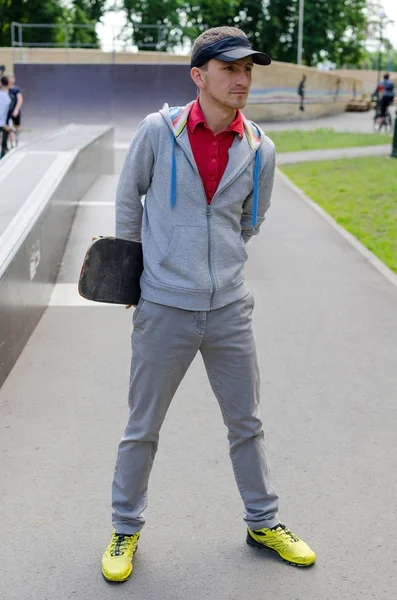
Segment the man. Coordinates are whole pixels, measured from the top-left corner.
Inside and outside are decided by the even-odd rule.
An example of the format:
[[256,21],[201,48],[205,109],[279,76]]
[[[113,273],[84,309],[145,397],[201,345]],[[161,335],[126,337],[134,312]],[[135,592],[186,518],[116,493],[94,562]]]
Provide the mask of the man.
[[[15,76],[12,74],[8,76],[10,84],[9,95],[10,93],[11,99],[10,116],[12,120],[15,130],[15,146],[18,146],[19,137],[21,125],[21,108],[23,104],[24,99],[20,88],[15,85],[16,81]],[[12,134],[12,142],[14,137]]]
[[164,108],[158,113],[149,115],[140,125],[131,144],[119,182],[116,201],[116,236],[128,240],[143,241],[144,270],[141,280],[142,295],[133,317],[132,356],[129,399],[130,413],[125,432],[119,446],[112,491],[114,533],[102,559],[102,573],[108,581],[126,581],[132,572],[132,561],[144,522],[143,513],[147,505],[148,480],[158,445],[159,432],[172,398],[197,352],[201,351],[212,388],[218,400],[228,432],[230,451],[235,477],[245,508],[245,521],[248,527],[247,542],[256,548],[275,550],[286,562],[306,567],[314,563],[316,555],[278,520],[278,497],[269,481],[262,425],[259,413],[259,374],[251,318],[254,302],[244,282],[243,268],[247,255],[244,245],[258,232],[270,203],[275,167],[275,146],[256,125],[246,120],[240,111],[245,106],[251,84],[253,64],[267,65],[271,62],[266,54],[254,51],[244,33],[237,28],[221,27],[207,30],[194,43],[191,61],[191,76],[198,89],[199,99],[182,108]]
[[379,95],[381,96],[380,103],[380,111],[379,118],[385,118],[387,109],[389,105],[393,103],[394,99],[394,83],[390,80],[390,76],[387,72],[384,76],[383,81],[379,82],[378,89]]
[[306,75],[303,75],[298,87],[298,94],[300,97],[300,110],[303,111],[305,110],[304,106],[305,90],[306,79]]
[[0,159],[4,157],[7,152],[8,146],[8,137],[10,130],[8,123],[9,107],[10,109],[11,99],[9,93],[9,80],[7,76],[2,76],[0,80],[0,123],[1,145]]

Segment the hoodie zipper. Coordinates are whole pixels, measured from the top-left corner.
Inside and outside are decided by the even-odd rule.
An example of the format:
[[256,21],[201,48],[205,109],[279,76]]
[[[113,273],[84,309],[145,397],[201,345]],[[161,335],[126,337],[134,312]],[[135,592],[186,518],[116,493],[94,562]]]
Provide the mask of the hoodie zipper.
[[[211,286],[210,309],[211,309],[213,299],[216,289],[214,274],[212,268],[212,254],[211,250],[212,242],[212,235],[210,219],[211,217],[211,205],[207,204],[206,211],[207,228],[208,246],[208,265],[211,282]],[[235,182],[237,178],[241,175],[250,163],[253,157],[251,155],[244,164],[243,167],[223,189],[222,187],[222,192]],[[207,200],[204,186],[195,161],[191,160],[189,155],[185,153],[186,157],[198,176],[201,183],[205,199]],[[219,190],[219,186],[215,193],[211,201],[212,202],[217,194]],[[254,156],[255,158],[255,151]]]
[[211,310],[212,301],[214,296],[215,290],[215,280],[212,268],[212,254],[211,249],[212,243],[212,236],[210,220],[211,216],[211,206],[207,204],[206,211],[207,222],[208,242],[208,264],[211,281],[212,289],[211,288],[210,308]]

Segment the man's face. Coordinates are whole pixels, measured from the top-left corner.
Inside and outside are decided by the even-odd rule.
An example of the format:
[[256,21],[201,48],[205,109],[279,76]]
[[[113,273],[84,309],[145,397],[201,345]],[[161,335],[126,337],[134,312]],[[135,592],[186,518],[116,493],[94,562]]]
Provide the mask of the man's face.
[[15,76],[13,75],[11,75],[8,77],[9,81],[9,86],[10,88],[14,86],[15,84]]
[[246,104],[248,95],[252,82],[252,78],[253,62],[251,57],[247,57],[233,62],[223,62],[216,59],[211,59],[207,64],[206,69],[200,69],[202,75],[203,87],[201,88],[204,94],[208,95],[212,100],[221,105],[231,109],[242,109]]

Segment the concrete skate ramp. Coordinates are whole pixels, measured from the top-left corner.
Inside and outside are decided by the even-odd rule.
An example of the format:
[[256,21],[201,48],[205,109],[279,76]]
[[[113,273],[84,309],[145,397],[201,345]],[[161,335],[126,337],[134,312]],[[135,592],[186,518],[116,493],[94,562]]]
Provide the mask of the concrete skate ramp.
[[149,113],[159,110],[166,101],[170,105],[183,105],[195,97],[196,89],[189,75],[189,64],[147,64],[15,64],[15,71],[18,83],[23,88],[25,101],[23,112],[24,123],[26,127],[38,125],[42,123],[50,127],[71,123],[84,124],[110,124],[129,129],[134,128],[140,120]]
[[113,129],[105,126],[75,126],[64,127],[56,134],[8,155],[1,161],[0,170],[1,189],[0,216],[0,387],[6,378],[47,306],[58,271],[78,203],[99,177],[113,171]]

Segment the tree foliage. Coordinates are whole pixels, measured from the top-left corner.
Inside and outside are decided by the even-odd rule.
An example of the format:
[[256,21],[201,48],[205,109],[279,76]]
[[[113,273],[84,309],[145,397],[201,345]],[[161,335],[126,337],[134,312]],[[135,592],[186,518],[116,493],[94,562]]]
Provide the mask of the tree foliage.
[[[134,42],[142,49],[147,42],[155,49],[169,50],[178,45],[184,40],[193,40],[206,27],[213,27],[221,25],[232,25],[241,27],[258,49],[265,50],[276,60],[295,62],[297,57],[299,0],[124,0],[123,5],[127,12],[129,22],[134,27]],[[306,0],[305,5],[303,52],[304,63],[311,66],[325,59],[341,64],[359,60],[362,53],[367,32],[367,17],[365,9],[368,0]],[[160,43],[156,45],[157,33],[155,29],[140,29],[140,25],[161,24],[170,26]]]
[[[62,3],[58,0],[0,0],[0,46],[11,46],[11,24],[13,21],[21,23],[30,23],[51,24],[63,22],[65,18],[65,9]],[[24,29],[24,38],[31,43],[56,43],[58,32],[56,28]]]
[[[225,25],[242,27],[256,48],[268,52],[273,59],[289,62],[296,62],[298,40],[299,0],[117,0],[117,6],[124,10],[127,18],[127,24],[122,37],[128,45],[132,43],[142,49],[168,51],[192,42],[205,28]],[[303,62],[310,66],[325,60],[334,62],[338,65],[349,64],[359,64],[365,54],[365,40],[376,39],[379,35],[379,16],[380,0],[305,0],[303,51]],[[0,0],[0,46],[10,45],[10,22],[17,21],[22,23],[69,24],[65,29],[46,28],[24,30],[24,39],[32,43],[64,43],[66,35],[69,42],[78,45],[98,45],[95,28],[76,28],[76,24],[95,24],[101,20],[105,10],[106,0]]]
[[363,59],[357,66],[363,68],[367,69],[378,70],[379,66],[382,72],[390,71],[397,72],[397,50],[391,47],[390,48],[390,44],[386,44],[385,50],[381,53],[377,52],[368,52]]
[[[87,44],[98,45],[98,41],[94,25],[99,22],[104,13],[106,0],[0,0],[0,46],[11,46],[11,22],[17,22],[23,24],[65,25],[65,28],[47,27],[23,28],[23,42],[31,44],[66,44],[66,37],[70,43],[81,45]],[[74,24],[92,24],[91,28],[75,28]]]
[[[123,0],[123,6],[126,13],[128,25],[132,28],[133,36],[133,42],[137,45],[139,50],[168,50],[181,43],[182,37],[180,26],[180,12],[183,6],[183,0]],[[123,39],[127,42],[131,42],[130,36],[128,30]]]
[[[99,46],[99,41],[96,33],[95,26],[101,19],[105,11],[106,0],[72,0],[71,4],[68,8],[68,14],[67,19],[70,24],[69,31],[69,39],[71,43],[80,46]],[[74,27],[74,25],[85,25],[88,27]]]
[[[309,67],[323,60],[329,60],[338,64],[359,60],[363,51],[367,24],[365,12],[366,0],[311,0],[305,3],[305,8],[303,34],[303,60]],[[268,43],[269,51],[274,59],[290,62],[296,62],[298,38],[299,0],[270,0],[265,10],[266,18],[263,35]]]

